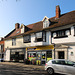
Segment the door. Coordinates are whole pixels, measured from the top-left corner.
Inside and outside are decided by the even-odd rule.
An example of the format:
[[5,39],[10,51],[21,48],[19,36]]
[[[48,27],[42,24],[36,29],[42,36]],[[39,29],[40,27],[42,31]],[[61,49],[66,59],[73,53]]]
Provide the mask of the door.
[[19,62],[19,52],[15,52],[15,61],[18,62]]
[[64,59],[64,51],[59,51],[58,54],[58,59]]
[[37,65],[41,65],[41,52],[37,52],[37,56],[36,60],[37,58],[36,63]]
[[42,52],[41,61],[42,64],[45,64],[46,62],[46,52]]

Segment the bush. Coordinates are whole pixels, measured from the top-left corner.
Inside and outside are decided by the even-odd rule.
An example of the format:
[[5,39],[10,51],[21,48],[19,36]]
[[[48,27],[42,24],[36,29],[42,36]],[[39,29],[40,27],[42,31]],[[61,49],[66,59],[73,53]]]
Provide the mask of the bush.
[[25,59],[24,62],[26,64],[30,64],[30,60],[29,59]]

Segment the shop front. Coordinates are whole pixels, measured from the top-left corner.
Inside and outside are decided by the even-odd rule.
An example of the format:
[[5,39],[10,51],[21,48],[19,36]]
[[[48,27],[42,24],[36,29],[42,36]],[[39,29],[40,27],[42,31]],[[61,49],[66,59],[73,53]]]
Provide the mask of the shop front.
[[24,61],[25,53],[25,49],[11,49],[10,52],[10,61],[19,62],[23,62]]
[[28,58],[31,62],[31,64],[41,65],[45,64],[48,60],[52,59],[52,50],[54,49],[53,45],[48,45],[50,46],[43,46],[35,47],[27,48],[27,56]]

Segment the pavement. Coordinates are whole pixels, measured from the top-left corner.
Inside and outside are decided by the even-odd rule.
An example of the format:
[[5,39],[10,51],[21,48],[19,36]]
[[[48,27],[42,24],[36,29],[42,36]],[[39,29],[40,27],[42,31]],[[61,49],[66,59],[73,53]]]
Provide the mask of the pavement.
[[39,65],[41,66],[37,65],[29,65],[31,64],[28,65],[23,63],[11,62],[0,62],[0,64],[11,65],[15,65],[21,67],[25,67],[37,69],[40,70],[38,69],[43,70],[44,70],[44,64],[43,66]]

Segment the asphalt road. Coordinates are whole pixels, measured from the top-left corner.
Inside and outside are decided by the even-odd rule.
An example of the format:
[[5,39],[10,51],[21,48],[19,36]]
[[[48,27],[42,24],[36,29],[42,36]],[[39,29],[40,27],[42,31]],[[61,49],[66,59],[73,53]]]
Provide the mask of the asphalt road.
[[[46,71],[36,68],[24,66],[13,65],[11,64],[12,65],[6,64],[1,64],[0,62],[0,75],[48,75]],[[57,75],[61,75],[59,74],[54,74]],[[35,66],[34,64],[33,66]]]

